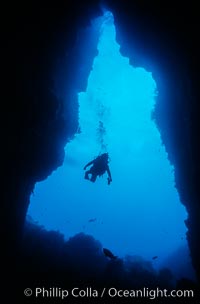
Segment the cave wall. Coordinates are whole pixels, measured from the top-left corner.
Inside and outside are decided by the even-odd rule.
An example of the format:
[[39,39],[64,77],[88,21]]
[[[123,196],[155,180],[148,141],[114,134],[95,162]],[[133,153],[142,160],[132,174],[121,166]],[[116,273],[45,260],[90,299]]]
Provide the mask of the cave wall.
[[169,2],[165,3],[156,4],[139,1],[127,1],[126,4],[121,2],[115,6],[112,0],[111,5],[115,17],[117,30],[117,39],[121,46],[121,53],[130,58],[130,63],[134,66],[141,66],[152,72],[153,76],[156,81],[159,93],[155,110],[153,116],[160,131],[162,140],[166,148],[170,162],[175,166],[175,185],[178,191],[181,201],[185,206],[188,213],[188,217],[186,224],[188,229],[187,238],[189,245],[193,262],[198,278],[200,273],[200,263],[199,258],[200,254],[199,241],[200,222],[199,187],[199,125],[198,121],[199,109],[198,99],[199,95],[198,85],[199,75],[199,62],[198,60],[199,48],[197,39],[198,35],[199,21],[196,4],[192,3],[191,5],[181,4],[175,1],[173,5]]
[[[1,206],[1,213],[2,237],[5,241],[4,255],[6,260],[10,255],[9,264],[11,268],[15,260],[16,253],[22,234],[24,219],[29,202],[29,198],[36,182],[44,179],[64,161],[64,146],[77,130],[77,120],[78,108],[75,91],[84,89],[92,60],[88,62],[83,79],[83,83],[77,83],[78,59],[79,54],[75,52],[79,29],[89,25],[90,19],[100,14],[98,1],[62,1],[52,4],[44,5],[37,1],[30,1],[27,5],[19,2],[15,5],[6,6],[3,11],[5,16],[1,59],[2,63],[3,87],[1,94],[4,106],[2,115],[3,145],[3,165],[2,176],[3,202]],[[188,228],[188,240],[191,252],[193,264],[200,278],[199,245],[200,218],[199,207],[199,141],[198,72],[199,66],[198,57],[199,49],[197,45],[198,23],[197,8],[193,5],[163,3],[158,4],[147,1],[117,1],[107,0],[106,4],[114,13],[117,30],[117,39],[121,47],[121,53],[130,58],[130,62],[135,66],[142,66],[152,72],[158,86],[159,96],[154,116],[158,126],[170,160],[175,166],[175,174],[176,184],[182,202],[186,207],[189,213],[187,224]]]
[[[21,234],[22,225],[29,201],[29,197],[34,188],[35,182],[43,180],[64,161],[64,147],[67,141],[71,139],[78,127],[78,106],[75,93],[83,85],[76,81],[78,66],[78,60],[74,54],[79,29],[90,24],[90,19],[93,14],[98,15],[100,10],[94,1],[86,1],[85,4],[71,5],[71,2],[61,1],[58,5],[54,3],[46,5],[36,1],[31,1],[28,5],[21,2],[4,7],[4,13],[7,18],[4,25],[5,30],[4,34],[2,62],[4,79],[4,89],[2,93],[4,99],[3,118],[3,157],[4,161],[3,166],[3,188],[5,194],[3,208],[4,217],[2,224],[5,238],[9,239],[8,232],[12,238],[14,231]],[[13,241],[18,239],[15,234]],[[60,83],[58,79],[60,74]]]

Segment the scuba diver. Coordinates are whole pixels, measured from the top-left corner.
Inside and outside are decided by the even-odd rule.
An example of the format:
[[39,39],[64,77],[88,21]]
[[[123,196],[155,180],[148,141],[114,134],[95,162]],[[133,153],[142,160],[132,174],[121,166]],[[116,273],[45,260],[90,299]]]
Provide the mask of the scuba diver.
[[[97,157],[97,158],[85,165],[84,169],[85,171],[87,167],[91,165],[93,165],[89,170],[85,172],[85,179],[95,182],[97,177],[98,176],[102,176],[106,171],[108,175],[107,181],[108,179],[108,184],[109,186],[112,180],[111,173],[108,164],[108,160],[109,158],[108,153],[103,153],[103,154]],[[91,174],[91,178],[89,180],[89,174]]]

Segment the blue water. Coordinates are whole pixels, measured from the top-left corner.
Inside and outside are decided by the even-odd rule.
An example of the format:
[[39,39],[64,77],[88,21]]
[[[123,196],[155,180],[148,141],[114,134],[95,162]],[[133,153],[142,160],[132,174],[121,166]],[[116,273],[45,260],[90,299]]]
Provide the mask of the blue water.
[[[146,259],[150,259],[154,256],[158,256],[154,263],[156,267],[160,265],[171,255],[182,246],[187,247],[185,236],[186,230],[184,221],[187,217],[186,210],[180,202],[178,193],[174,186],[174,169],[168,160],[165,148],[162,144],[159,132],[151,116],[156,101],[157,91],[156,82],[151,73],[142,68],[135,68],[129,64],[129,59],[121,55],[119,45],[116,41],[114,20],[111,13],[106,12],[101,20],[98,47],[98,54],[95,58],[88,80],[86,92],[78,92],[79,108],[79,121],[80,131],[65,148],[66,155],[63,165],[54,172],[44,181],[36,184],[28,212],[29,216],[49,230],[57,230],[63,233],[67,239],[80,232],[92,235],[115,254],[122,257],[126,255],[139,255]],[[106,150],[110,156],[110,166],[113,182],[108,187],[106,174],[94,183],[84,179],[84,165]],[[100,121],[104,129],[100,128]]]

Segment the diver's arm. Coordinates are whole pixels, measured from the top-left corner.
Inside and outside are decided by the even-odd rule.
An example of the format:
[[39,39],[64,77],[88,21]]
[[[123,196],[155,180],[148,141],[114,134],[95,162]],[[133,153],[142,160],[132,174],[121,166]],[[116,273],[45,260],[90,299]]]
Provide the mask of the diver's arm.
[[84,166],[84,170],[89,166],[93,164],[94,160],[90,162]]

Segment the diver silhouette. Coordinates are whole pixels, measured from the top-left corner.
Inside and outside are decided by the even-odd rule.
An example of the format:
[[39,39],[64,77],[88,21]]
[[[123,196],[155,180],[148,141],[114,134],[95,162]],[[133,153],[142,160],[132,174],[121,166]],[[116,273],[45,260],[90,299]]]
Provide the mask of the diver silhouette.
[[[98,157],[87,164],[85,165],[84,169],[85,171],[87,167],[91,165],[93,165],[89,170],[85,172],[85,179],[92,181],[90,182],[95,182],[97,177],[98,176],[102,176],[106,171],[108,175],[107,181],[108,179],[108,184],[109,186],[112,180],[111,173],[108,164],[108,160],[109,158],[108,153],[103,153],[102,155],[98,156]],[[91,178],[89,178],[89,174],[91,174]]]

